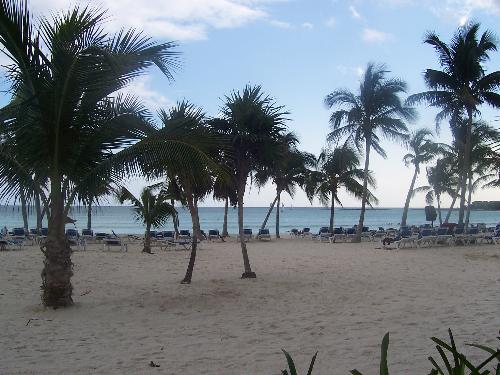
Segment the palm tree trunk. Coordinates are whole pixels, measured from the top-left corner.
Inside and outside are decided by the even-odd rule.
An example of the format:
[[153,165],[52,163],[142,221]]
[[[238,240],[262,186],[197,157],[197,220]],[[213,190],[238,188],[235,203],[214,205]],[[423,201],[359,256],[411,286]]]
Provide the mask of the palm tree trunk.
[[371,138],[367,136],[365,143],[366,156],[365,157],[364,175],[363,184],[363,189],[362,202],[360,216],[357,230],[356,235],[351,242],[361,242],[361,234],[363,229],[367,197],[368,188],[367,187],[368,181],[369,163],[371,142]]
[[468,228],[470,217],[471,208],[472,190],[472,172],[471,175],[468,179],[468,192],[467,207],[465,221],[464,225],[466,229]]
[[281,191],[279,191],[278,190],[276,199],[277,198],[276,203],[277,201],[276,218],[276,237],[277,239],[280,238],[279,228],[280,226],[280,197]]
[[335,202],[334,197],[334,193],[332,192],[331,202],[330,211],[330,223],[329,230],[331,234],[333,234],[334,220],[334,204]]
[[24,191],[21,190],[20,193],[20,197],[21,207],[23,222],[23,226],[25,233],[29,233],[29,229],[28,216],[27,206],[26,197]]
[[42,215],[40,198],[39,193],[35,193],[35,197],[34,198],[35,202],[36,220],[36,225],[37,233],[39,234],[41,233],[42,223]]
[[238,181],[237,197],[238,201],[238,222],[240,241],[244,265],[244,272],[240,278],[256,278],[256,275],[251,269],[249,258],[244,237],[243,211],[243,205],[246,181],[247,174],[244,174],[244,176],[240,177],[240,181]]
[[197,205],[196,200],[191,194],[186,194],[188,195],[187,200],[188,206],[192,220],[193,231],[191,251],[190,259],[188,265],[184,279],[180,282],[183,284],[189,284],[191,283],[197,252],[197,239],[201,237],[201,231],[199,219],[198,209]]
[[223,224],[222,233],[222,237],[227,237],[228,235],[228,215],[229,199],[227,196],[225,199],[224,213]]
[[406,198],[405,204],[401,221],[401,226],[406,226],[406,224],[408,213],[410,201],[413,193],[414,187],[418,173],[418,170],[416,166],[415,169],[413,177]]
[[[269,208],[269,209],[263,222],[261,226],[261,229],[263,229],[266,227],[267,223],[268,220],[272,211],[273,210],[276,203],[278,199],[278,195],[276,195],[276,196]],[[279,210],[279,207],[278,208]]]
[[448,223],[455,204],[458,196],[459,195],[460,187],[458,187],[452,200],[452,202],[449,209],[448,210],[444,223]]
[[71,278],[73,274],[72,269],[71,255],[72,251],[65,236],[65,225],[64,204],[63,195],[61,191],[61,182],[57,175],[51,179],[50,208],[50,215],[48,215],[48,235],[41,247],[41,251],[45,254],[44,267],[41,274],[42,282],[42,301],[45,306],[55,308],[68,306],[73,304]]
[[[173,217],[173,221],[175,236],[175,238],[178,238],[179,234],[179,224],[178,215],[177,215]],[[173,199],[171,199],[171,204],[174,208],[175,206],[175,200]]]
[[443,223],[442,222],[441,204],[440,198],[440,194],[436,194],[436,197],[438,209],[438,216],[440,225],[441,227]]
[[468,123],[467,127],[465,147],[463,167],[463,176],[461,182],[461,187],[460,204],[458,224],[460,225],[464,224],[465,202],[466,198],[467,182],[467,178],[470,173],[471,166],[470,159],[472,144],[471,145],[472,131],[473,117],[473,113],[471,108],[467,108],[468,118]]
[[146,223],[146,227],[144,244],[144,248],[143,248],[142,252],[150,254],[152,254],[151,247],[151,235],[150,228],[151,230],[151,225],[150,223]]
[[92,204],[93,203],[89,202],[87,208],[87,229],[90,230],[91,230],[92,226]]

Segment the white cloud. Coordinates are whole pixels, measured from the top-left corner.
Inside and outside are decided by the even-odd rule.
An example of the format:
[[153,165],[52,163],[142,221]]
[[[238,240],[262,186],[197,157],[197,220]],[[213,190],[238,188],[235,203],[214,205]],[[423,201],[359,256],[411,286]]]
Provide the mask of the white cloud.
[[353,18],[360,19],[362,18],[360,13],[357,11],[355,7],[351,5],[349,8],[349,12],[350,11]]
[[125,88],[119,91],[123,93],[128,93],[137,97],[138,97],[145,106],[147,108],[154,113],[161,108],[167,109],[175,104],[175,102],[158,92],[151,88],[151,76],[141,76],[133,81]]
[[335,66],[335,68],[338,73],[343,76],[350,76],[354,75],[359,78],[364,74],[364,68],[360,66],[352,66],[339,65]]
[[287,22],[276,20],[270,20],[269,23],[273,26],[280,28],[287,29],[291,28],[291,24]]
[[[271,20],[269,15],[265,8],[267,4],[282,2],[282,0],[150,0],[146,3],[141,4],[134,0],[100,0],[98,4],[103,9],[108,9],[109,21],[107,26],[111,29],[116,30],[122,27],[134,27],[153,37],[160,37],[172,40],[199,40],[206,39],[210,28],[234,28],[258,21],[267,21],[274,25],[278,22],[282,27],[285,23]],[[65,0],[32,0],[30,4],[37,15],[51,15],[47,12],[57,12],[76,3]],[[97,3],[89,3],[93,6]]]
[[315,26],[311,23],[309,22],[305,22],[300,25],[304,28],[309,29],[313,29],[314,27]]
[[327,21],[326,19],[325,25],[330,28],[331,28],[335,27],[337,22],[335,18],[334,17],[330,17]]
[[387,33],[374,29],[370,28],[364,28],[362,34],[362,39],[366,42],[371,43],[373,42],[378,43],[392,40],[395,37],[391,34]]
[[471,17],[472,19],[474,13],[479,12],[484,12],[490,14],[500,14],[500,0],[447,0],[440,3],[436,3],[426,0],[426,4],[433,13],[443,18],[452,20],[462,25],[466,23]]

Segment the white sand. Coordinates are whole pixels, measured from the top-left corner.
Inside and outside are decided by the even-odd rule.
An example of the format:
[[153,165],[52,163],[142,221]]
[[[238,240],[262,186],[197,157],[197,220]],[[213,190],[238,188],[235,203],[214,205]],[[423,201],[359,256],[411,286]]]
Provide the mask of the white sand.
[[[0,374],[33,374],[278,374],[286,365],[280,349],[285,347],[294,357],[301,373],[305,373],[309,359],[315,351],[319,351],[314,374],[343,375],[355,367],[368,375],[377,374],[381,339],[385,332],[391,332],[389,362],[392,374],[427,374],[430,366],[426,358],[435,352],[430,336],[446,338],[448,326],[454,331],[458,342],[479,342],[494,346],[500,325],[500,249],[496,246],[465,247],[390,251],[376,250],[377,243],[351,244],[321,244],[306,240],[281,240],[268,243],[253,242],[248,245],[252,265],[258,276],[258,280],[239,280],[242,270],[241,252],[237,243],[208,244],[199,252],[192,285],[180,285],[189,256],[188,252],[159,252],[154,255],[144,255],[134,248],[127,253],[105,253],[97,249],[74,253],[75,274],[73,278],[75,306],[67,309],[45,310],[40,306],[40,272],[42,268],[42,256],[36,247],[0,253]],[[150,361],[160,364],[159,368],[148,367]]]

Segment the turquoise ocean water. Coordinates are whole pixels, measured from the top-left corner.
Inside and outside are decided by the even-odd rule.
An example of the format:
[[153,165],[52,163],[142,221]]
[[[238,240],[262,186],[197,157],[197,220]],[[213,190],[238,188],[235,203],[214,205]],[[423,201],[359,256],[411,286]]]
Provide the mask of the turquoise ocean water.
[[[131,208],[122,206],[104,206],[93,209],[93,231],[111,232],[137,234],[142,233],[144,229],[141,223],[136,222]],[[329,226],[329,209],[317,207],[285,207],[280,210],[280,232],[285,233],[293,228],[310,227],[312,231],[316,231],[322,226]],[[386,209],[368,209],[365,218],[365,225],[375,229],[379,227],[398,227],[402,214],[402,208],[388,208]],[[223,207],[200,207],[201,228],[205,230],[214,229],[222,230],[223,214]],[[22,218],[18,207],[6,206],[0,206],[0,227],[7,226],[9,230],[15,227],[22,227]],[[245,226],[257,231],[265,217],[268,207],[245,207]],[[335,210],[335,226],[349,227],[358,222],[359,216],[359,209],[344,209],[340,208]],[[484,223],[488,226],[493,226],[500,222],[500,211],[471,211],[471,223]],[[86,226],[87,218],[86,208],[74,207],[70,216],[78,221],[74,224],[79,231]],[[426,223],[424,209],[410,209],[407,223],[418,225]],[[228,217],[228,229],[230,233],[237,233],[237,210],[230,207]],[[191,229],[191,220],[187,210],[179,208],[180,229]],[[275,223],[275,209],[268,221],[267,227],[274,233]],[[29,218],[30,228],[34,228],[36,219],[31,213]],[[162,230],[170,230],[174,228],[170,220]],[[454,211],[450,222],[456,222],[458,211]],[[69,223],[66,228],[74,228]]]

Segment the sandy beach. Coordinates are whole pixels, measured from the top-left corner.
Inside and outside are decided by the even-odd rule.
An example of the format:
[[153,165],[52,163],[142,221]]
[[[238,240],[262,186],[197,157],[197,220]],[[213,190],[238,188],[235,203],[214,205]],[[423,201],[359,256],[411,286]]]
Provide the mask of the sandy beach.
[[[238,243],[205,243],[198,256],[192,285],[180,285],[189,256],[187,251],[155,251],[154,255],[141,254],[139,246],[131,247],[128,253],[104,252],[96,246],[73,254],[75,307],[56,310],[44,309],[40,303],[40,274],[43,258],[36,246],[0,253],[0,374],[278,374],[286,366],[280,349],[284,348],[293,355],[301,373],[305,371],[311,356],[319,350],[314,374],[348,374],[350,369],[357,368],[366,374],[377,374],[381,339],[385,332],[390,331],[389,365],[393,374],[427,374],[430,367],[427,356],[436,354],[430,336],[447,337],[447,328],[452,328],[459,343],[477,342],[494,346],[500,325],[500,249],[492,245],[388,251],[377,249],[379,243],[347,244],[327,244],[304,240],[284,239],[268,243],[254,241],[247,246],[258,280],[239,280],[243,267]],[[150,360],[161,367],[149,367]],[[474,356],[475,350],[466,350]]]

